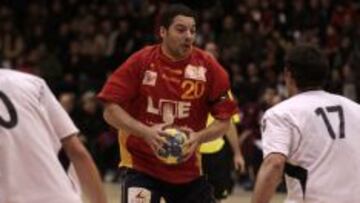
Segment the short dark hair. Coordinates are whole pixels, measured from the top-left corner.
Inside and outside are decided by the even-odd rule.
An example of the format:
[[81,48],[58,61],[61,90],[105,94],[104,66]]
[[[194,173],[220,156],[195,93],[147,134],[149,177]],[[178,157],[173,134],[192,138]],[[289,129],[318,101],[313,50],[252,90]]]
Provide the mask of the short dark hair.
[[158,25],[165,27],[167,30],[173,21],[176,16],[181,15],[189,17],[193,17],[196,21],[197,18],[196,13],[190,8],[182,4],[173,4],[166,8],[165,10],[162,14],[160,18],[160,24]]
[[295,79],[297,86],[300,90],[309,89],[313,89],[318,88],[323,86],[328,76],[329,72],[329,66],[327,58],[321,50],[314,46],[306,44],[301,44],[303,45],[298,45],[291,49],[287,54],[285,58],[285,69],[291,72],[293,78]]

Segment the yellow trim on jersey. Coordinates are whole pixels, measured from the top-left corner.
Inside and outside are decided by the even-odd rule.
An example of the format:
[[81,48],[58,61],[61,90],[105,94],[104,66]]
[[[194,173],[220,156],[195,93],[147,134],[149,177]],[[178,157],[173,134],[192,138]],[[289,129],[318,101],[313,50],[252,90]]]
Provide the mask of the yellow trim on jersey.
[[217,152],[221,150],[225,143],[224,139],[222,138],[223,137],[219,138],[209,142],[201,144],[200,148],[200,152],[203,154],[211,154]]
[[[225,143],[225,142],[222,136],[219,138],[214,140],[206,143],[203,143],[200,147],[200,152],[204,154],[209,154],[217,152],[221,150]],[[240,122],[240,118],[239,114],[236,114],[232,116],[231,121],[232,123],[236,123],[235,124]],[[214,120],[214,118],[210,115],[209,114],[207,122],[207,126],[211,124]]]
[[235,124],[236,124],[240,123],[240,119],[241,121],[240,116],[237,112],[237,114],[233,115],[231,121],[232,122]]
[[129,152],[126,147],[126,143],[129,136],[125,131],[121,130],[119,130],[118,135],[118,139],[120,147],[120,160],[119,167],[123,167],[121,166],[132,168],[133,165],[131,156]]

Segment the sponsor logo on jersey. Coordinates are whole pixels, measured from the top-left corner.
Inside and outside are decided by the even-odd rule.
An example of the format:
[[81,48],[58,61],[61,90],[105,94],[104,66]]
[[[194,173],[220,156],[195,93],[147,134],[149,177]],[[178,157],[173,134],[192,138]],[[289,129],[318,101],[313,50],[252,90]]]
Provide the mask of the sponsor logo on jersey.
[[206,71],[205,67],[201,66],[197,66],[189,65],[185,68],[185,73],[184,77],[187,79],[191,79],[195,80],[204,81],[205,83],[206,79]]
[[181,83],[181,80],[178,78],[169,76],[165,74],[161,74],[161,78],[167,81],[173,82],[179,84]]
[[138,187],[131,187],[129,188],[128,189],[128,203],[150,203],[151,199],[151,191],[147,190],[149,189]]
[[155,86],[157,78],[157,73],[153,71],[150,70],[146,70],[144,76],[142,83],[144,85]]
[[165,99],[159,99],[156,104],[156,102],[149,95],[147,105],[147,112],[153,114],[162,116],[164,122],[169,123],[173,123],[175,118],[179,118],[180,119],[184,118],[189,117],[190,113],[191,106],[191,102],[180,101],[176,101]]
[[173,68],[166,66],[163,67],[163,68],[166,72],[177,75],[182,75],[183,73],[184,72],[180,69]]

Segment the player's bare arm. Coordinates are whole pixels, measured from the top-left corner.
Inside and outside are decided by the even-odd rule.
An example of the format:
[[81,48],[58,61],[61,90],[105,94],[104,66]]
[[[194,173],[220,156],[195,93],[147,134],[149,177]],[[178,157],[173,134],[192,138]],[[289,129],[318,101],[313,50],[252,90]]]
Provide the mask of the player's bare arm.
[[200,144],[211,141],[224,135],[227,130],[229,127],[230,123],[230,119],[226,119],[228,120],[216,120],[211,124],[207,127],[200,131],[196,132],[190,133],[189,138],[185,144],[186,145],[184,146],[188,148],[189,156],[191,156],[199,146]]
[[285,163],[287,158],[282,154],[278,153],[270,153],[264,160],[257,177],[255,188],[252,199],[252,203],[269,203],[271,199],[274,194],[277,187],[280,183],[282,178],[283,170],[284,172]]
[[105,120],[109,124],[113,127],[119,130],[124,130],[136,136],[138,136],[144,139],[155,152],[162,147],[165,141],[160,135],[159,129],[154,127],[154,128],[148,126],[140,122],[135,119],[130,115],[120,106],[114,103],[106,103],[103,115]]
[[232,149],[234,156],[233,158],[235,169],[241,172],[244,172],[245,170],[245,162],[239,146],[239,141],[235,124],[234,123],[230,123],[229,129],[225,135],[227,138]]
[[106,196],[104,190],[102,186],[102,182],[98,171],[90,155],[81,142],[78,138],[76,134],[67,137],[62,140],[62,144],[65,150],[71,161],[74,165],[75,169],[80,181],[82,189],[87,197],[88,197],[91,203],[107,203]]

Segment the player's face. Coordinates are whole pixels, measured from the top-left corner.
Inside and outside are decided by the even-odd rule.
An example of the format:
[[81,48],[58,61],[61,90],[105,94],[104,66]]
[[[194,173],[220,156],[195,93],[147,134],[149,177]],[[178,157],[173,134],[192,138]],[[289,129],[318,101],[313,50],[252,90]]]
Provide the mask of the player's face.
[[171,57],[175,59],[182,59],[188,56],[191,52],[195,38],[196,29],[195,20],[193,17],[190,17],[179,15],[174,18],[172,23],[167,30],[164,26],[160,28],[160,34],[162,38],[162,47],[164,52]]

